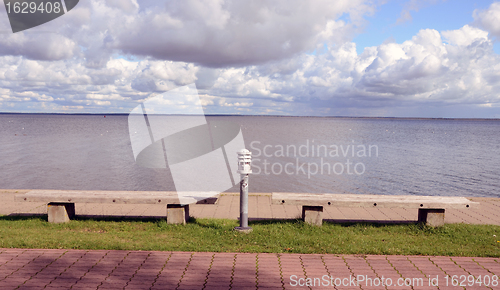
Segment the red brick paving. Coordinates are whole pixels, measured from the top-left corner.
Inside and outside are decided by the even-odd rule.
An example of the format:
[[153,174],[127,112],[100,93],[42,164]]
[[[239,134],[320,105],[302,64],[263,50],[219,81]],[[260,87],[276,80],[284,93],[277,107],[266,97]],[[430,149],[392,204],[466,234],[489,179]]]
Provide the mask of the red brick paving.
[[[44,250],[0,249],[0,289],[158,289],[311,289],[500,289],[500,282],[494,277],[500,269],[500,262],[498,258],[400,256],[386,256],[283,254],[222,253],[127,251]],[[454,281],[447,275],[457,275]],[[435,286],[430,282],[439,282]],[[405,280],[410,285],[404,285]]]

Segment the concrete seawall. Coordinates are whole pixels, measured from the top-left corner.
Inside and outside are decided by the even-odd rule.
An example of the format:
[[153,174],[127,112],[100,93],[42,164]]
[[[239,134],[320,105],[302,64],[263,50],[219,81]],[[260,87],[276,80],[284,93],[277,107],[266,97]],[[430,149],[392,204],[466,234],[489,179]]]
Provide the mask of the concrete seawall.
[[[389,209],[379,208],[359,208],[325,207],[324,219],[336,222],[352,221],[397,222],[415,222],[418,209],[394,208]],[[133,204],[116,204],[76,203],[76,215],[91,216],[163,217],[167,211],[165,205]],[[445,223],[489,224],[500,225],[500,198],[493,198],[473,197],[468,199],[481,203],[477,207],[466,209],[450,209],[446,210]],[[292,219],[301,217],[301,207],[296,205],[272,205],[271,200],[271,193],[249,193],[249,221],[257,219]],[[239,193],[222,193],[216,205],[194,204],[190,206],[190,216],[197,218],[214,218],[239,219]],[[30,190],[9,189],[0,191],[0,215],[38,215],[47,213],[46,203],[30,202],[16,202],[14,198],[15,194],[24,193]]]

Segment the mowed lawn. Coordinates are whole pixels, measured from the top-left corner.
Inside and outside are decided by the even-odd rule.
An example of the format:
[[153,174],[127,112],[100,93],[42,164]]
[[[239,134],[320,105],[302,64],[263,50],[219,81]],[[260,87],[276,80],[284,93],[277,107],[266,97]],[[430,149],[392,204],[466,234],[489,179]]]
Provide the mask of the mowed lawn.
[[22,217],[2,216],[0,220],[0,247],[7,248],[101,249],[218,252],[291,253],[371,254],[384,254],[464,256],[500,257],[500,226],[486,225],[448,224],[442,227],[433,228],[418,224],[373,224],[367,223],[337,224],[325,222],[321,228],[306,224],[299,220],[281,220],[249,222],[254,231],[247,235],[233,230],[239,223],[235,220],[213,219],[193,219],[186,225],[170,225],[161,219],[92,219],[79,217],[66,224],[52,224],[47,222],[46,216],[32,217]]

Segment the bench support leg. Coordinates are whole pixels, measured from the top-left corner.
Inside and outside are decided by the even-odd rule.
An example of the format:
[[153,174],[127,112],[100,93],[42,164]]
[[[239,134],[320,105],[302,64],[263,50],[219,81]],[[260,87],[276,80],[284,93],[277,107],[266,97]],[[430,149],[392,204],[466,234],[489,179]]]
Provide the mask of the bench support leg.
[[312,225],[318,226],[322,226],[322,222],[323,216],[322,218],[323,211],[323,207],[321,206],[303,206],[302,209],[302,218],[305,223],[308,223]]
[[445,209],[419,209],[418,216],[418,222],[422,222],[428,225],[433,227],[442,226],[444,225]]
[[48,222],[53,223],[65,223],[70,221],[75,215],[75,204],[73,203],[63,203],[52,202],[47,205],[48,218]]
[[186,224],[186,223],[189,219],[189,205],[169,204],[167,206],[167,224]]

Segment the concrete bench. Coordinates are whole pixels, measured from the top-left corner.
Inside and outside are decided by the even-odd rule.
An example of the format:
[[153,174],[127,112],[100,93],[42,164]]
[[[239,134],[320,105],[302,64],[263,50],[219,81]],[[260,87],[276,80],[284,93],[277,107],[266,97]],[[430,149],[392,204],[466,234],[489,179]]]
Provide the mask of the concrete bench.
[[368,207],[391,208],[418,208],[418,221],[434,227],[444,225],[444,216],[446,208],[464,209],[480,204],[463,197],[422,196],[392,195],[374,195],[342,194],[321,194],[299,193],[272,193],[272,203],[277,204],[302,205],[302,217],[305,222],[315,225],[322,226],[322,219],[323,207],[327,206],[338,207]]
[[217,199],[215,192],[197,192],[183,193],[180,198],[178,192],[156,191],[94,191],[72,190],[31,190],[29,192],[15,195],[15,201],[32,202],[47,202],[48,221],[52,223],[60,223],[69,222],[75,215],[75,203],[91,203],[132,204],[162,204],[166,205],[166,213],[167,223],[174,224],[185,224],[189,219],[189,204],[193,203],[212,204],[216,203]]

